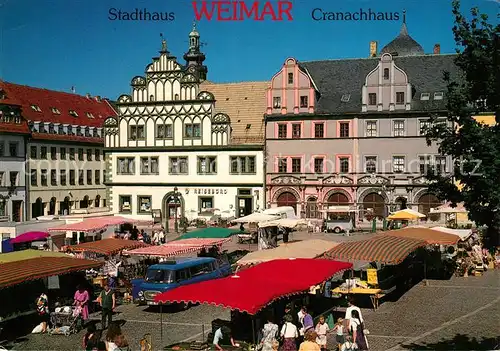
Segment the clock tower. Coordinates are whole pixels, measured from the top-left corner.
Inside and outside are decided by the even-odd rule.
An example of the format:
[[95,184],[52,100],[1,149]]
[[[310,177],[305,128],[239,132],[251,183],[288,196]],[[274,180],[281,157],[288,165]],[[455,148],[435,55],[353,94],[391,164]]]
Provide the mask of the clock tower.
[[200,37],[199,33],[196,28],[196,23],[193,23],[193,28],[189,35],[189,47],[188,51],[183,56],[186,61],[186,65],[188,72],[198,77],[199,81],[202,82],[207,79],[206,78],[208,70],[206,66],[203,63],[206,57],[200,50],[201,43],[200,42]]

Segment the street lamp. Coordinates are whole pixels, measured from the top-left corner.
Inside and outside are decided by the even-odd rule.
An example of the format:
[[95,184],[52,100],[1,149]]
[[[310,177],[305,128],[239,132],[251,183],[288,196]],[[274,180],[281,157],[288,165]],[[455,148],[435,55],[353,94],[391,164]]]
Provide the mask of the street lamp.
[[178,214],[177,216],[178,205],[177,207],[179,199],[178,198],[178,188],[176,187],[174,187],[174,193],[175,219],[174,225],[175,231],[178,235],[179,231],[178,224]]

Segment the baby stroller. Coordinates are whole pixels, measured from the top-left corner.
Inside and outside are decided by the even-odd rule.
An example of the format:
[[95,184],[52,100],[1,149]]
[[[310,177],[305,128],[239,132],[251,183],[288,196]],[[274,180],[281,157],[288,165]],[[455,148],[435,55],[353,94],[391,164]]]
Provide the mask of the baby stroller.
[[81,306],[73,307],[68,306],[64,307],[59,307],[55,309],[55,312],[51,313],[51,323],[53,327],[49,332],[49,334],[54,335],[63,335],[68,336],[74,333],[78,333],[83,327],[83,319],[82,315],[83,309]]

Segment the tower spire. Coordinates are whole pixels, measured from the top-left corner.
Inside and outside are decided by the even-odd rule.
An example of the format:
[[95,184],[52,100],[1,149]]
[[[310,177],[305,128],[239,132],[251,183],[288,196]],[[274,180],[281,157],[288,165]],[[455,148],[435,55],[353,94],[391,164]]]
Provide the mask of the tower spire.
[[400,36],[409,36],[406,24],[406,11],[404,8],[403,13],[403,20],[400,32]]

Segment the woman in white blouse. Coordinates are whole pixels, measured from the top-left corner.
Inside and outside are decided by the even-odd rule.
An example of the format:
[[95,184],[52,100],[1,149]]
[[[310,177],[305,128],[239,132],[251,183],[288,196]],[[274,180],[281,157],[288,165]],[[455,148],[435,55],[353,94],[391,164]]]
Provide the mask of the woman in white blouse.
[[298,331],[296,326],[292,322],[293,319],[291,315],[286,315],[284,319],[286,323],[282,327],[280,334],[283,339],[283,344],[280,351],[297,351],[296,339],[298,336]]

